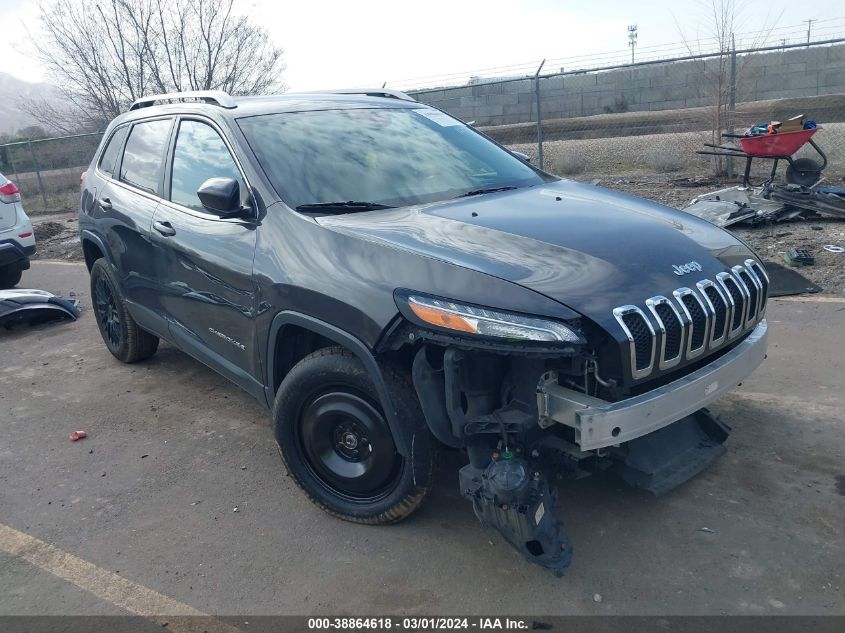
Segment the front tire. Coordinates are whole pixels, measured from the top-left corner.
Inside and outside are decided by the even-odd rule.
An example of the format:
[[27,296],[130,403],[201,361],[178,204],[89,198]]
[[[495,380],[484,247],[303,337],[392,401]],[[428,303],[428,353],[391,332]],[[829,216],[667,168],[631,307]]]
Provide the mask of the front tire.
[[150,357],[156,352],[160,339],[140,328],[128,312],[126,305],[110,267],[104,258],[94,261],[90,274],[91,294],[96,321],[105,345],[116,358],[125,363],[133,363]]
[[7,266],[0,269],[0,289],[9,289],[14,287],[20,282],[22,275],[22,269],[17,266]]
[[389,367],[384,368],[384,377],[396,405],[399,420],[413,440],[411,454],[406,457],[399,454],[368,371],[352,353],[342,347],[331,347],[316,351],[302,360],[287,374],[278,391],[273,410],[275,433],[283,460],[291,476],[314,504],[330,514],[347,521],[368,524],[390,524],[404,519],[417,509],[431,488],[435,458],[433,441],[427,428],[413,388],[405,376]]

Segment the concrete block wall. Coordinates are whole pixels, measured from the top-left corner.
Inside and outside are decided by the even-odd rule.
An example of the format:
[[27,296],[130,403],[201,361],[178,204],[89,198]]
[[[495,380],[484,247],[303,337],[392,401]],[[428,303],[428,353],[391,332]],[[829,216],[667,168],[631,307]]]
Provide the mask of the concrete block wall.
[[[707,106],[715,104],[720,67],[729,68],[729,59],[722,60],[714,59],[673,62],[613,70],[554,76],[540,80],[541,110],[544,119],[587,116],[614,111],[623,100],[629,111],[648,111]],[[737,102],[845,93],[845,44],[744,55],[738,58]],[[536,120],[535,83],[530,78],[496,83],[486,83],[449,88],[409,92],[419,101],[438,107],[466,121],[475,121],[478,126],[510,124]]]

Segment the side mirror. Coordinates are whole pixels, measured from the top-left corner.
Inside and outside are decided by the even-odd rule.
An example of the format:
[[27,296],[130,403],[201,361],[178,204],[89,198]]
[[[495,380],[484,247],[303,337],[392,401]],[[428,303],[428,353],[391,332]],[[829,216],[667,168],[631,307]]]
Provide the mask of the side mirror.
[[511,153],[518,158],[523,161],[527,163],[530,163],[530,156],[524,153],[516,151],[512,151]]
[[232,178],[217,177],[206,180],[197,191],[197,195],[203,206],[211,212],[222,217],[230,217],[238,215],[241,211],[240,189],[239,182]]

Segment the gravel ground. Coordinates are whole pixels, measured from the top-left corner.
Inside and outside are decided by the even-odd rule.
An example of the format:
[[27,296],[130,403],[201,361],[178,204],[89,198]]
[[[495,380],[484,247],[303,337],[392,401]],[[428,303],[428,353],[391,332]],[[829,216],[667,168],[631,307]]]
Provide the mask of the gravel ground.
[[736,228],[733,232],[746,241],[766,260],[785,264],[783,257],[788,248],[798,248],[810,250],[815,254],[815,265],[801,268],[799,272],[822,288],[823,293],[839,296],[845,295],[845,253],[831,253],[824,250],[822,246],[831,244],[845,247],[845,221],[829,218],[819,219],[778,224],[755,228]]

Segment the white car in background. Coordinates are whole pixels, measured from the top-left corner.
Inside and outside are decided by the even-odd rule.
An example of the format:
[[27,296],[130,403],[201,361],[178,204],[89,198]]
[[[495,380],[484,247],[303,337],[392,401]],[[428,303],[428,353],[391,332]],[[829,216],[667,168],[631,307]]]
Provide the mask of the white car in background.
[[35,239],[31,221],[24,211],[21,201],[21,197],[18,187],[0,172],[0,289],[12,288],[21,280],[22,271],[30,267],[29,259],[35,252]]

